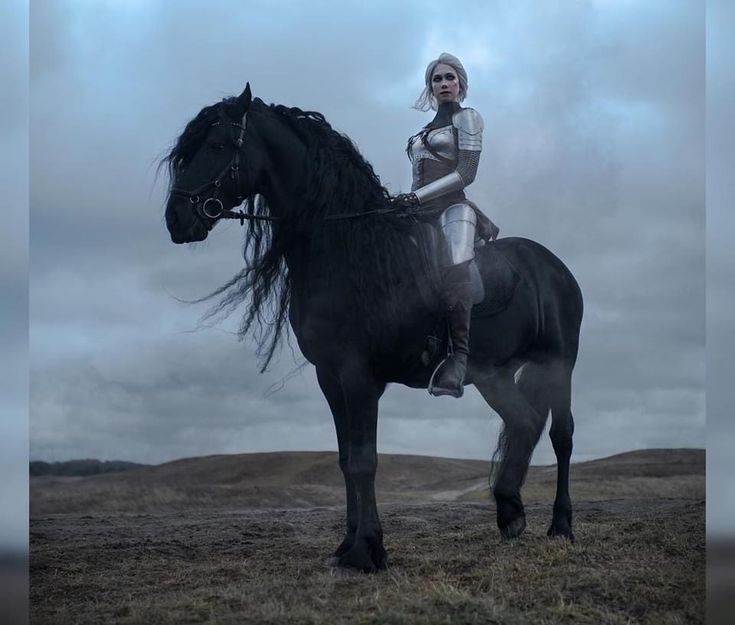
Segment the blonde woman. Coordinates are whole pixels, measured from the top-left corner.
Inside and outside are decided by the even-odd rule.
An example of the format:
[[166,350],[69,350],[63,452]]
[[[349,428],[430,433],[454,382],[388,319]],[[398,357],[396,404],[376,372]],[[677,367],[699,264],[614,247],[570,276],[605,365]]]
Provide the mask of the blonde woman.
[[434,119],[408,140],[407,152],[412,164],[412,192],[395,197],[396,205],[404,207],[422,219],[437,220],[448,243],[448,265],[444,272],[442,293],[449,321],[452,353],[433,375],[429,390],[434,395],[462,396],[469,351],[469,329],[472,304],[470,264],[473,258],[476,236],[482,239],[495,239],[498,229],[465,195],[464,190],[475,179],[482,147],[483,119],[475,109],[462,107],[468,88],[467,74],[460,60],[447,52],[428,64],[425,75],[425,88],[414,106],[419,110],[437,110]]

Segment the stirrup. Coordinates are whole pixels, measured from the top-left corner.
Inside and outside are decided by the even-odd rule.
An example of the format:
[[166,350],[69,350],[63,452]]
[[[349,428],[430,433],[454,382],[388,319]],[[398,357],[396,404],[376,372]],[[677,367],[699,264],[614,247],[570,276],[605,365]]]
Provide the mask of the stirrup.
[[463,397],[464,388],[464,384],[461,384],[458,392],[444,388],[437,388],[433,385],[437,374],[444,364],[454,356],[454,354],[450,354],[440,362],[434,370],[430,378],[427,391],[430,395],[438,397],[441,396],[451,396],[457,398]]

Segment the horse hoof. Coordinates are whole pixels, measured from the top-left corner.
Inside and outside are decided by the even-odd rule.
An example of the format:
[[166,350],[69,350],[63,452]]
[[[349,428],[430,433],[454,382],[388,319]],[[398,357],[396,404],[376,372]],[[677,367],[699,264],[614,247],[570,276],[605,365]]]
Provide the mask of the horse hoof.
[[552,524],[547,532],[547,536],[550,538],[564,538],[568,539],[571,543],[575,543],[575,537],[570,527],[557,527]]
[[356,569],[350,567],[340,566],[330,566],[330,575],[338,579],[347,579],[364,574],[362,572]]
[[371,554],[367,549],[354,548],[340,556],[336,556],[329,559],[330,568],[339,570],[344,569],[360,573],[375,573],[386,568],[387,562],[387,558],[384,549],[374,550]]
[[511,540],[520,536],[526,530],[526,521],[525,516],[520,516],[504,526],[500,528],[501,537],[505,540]]

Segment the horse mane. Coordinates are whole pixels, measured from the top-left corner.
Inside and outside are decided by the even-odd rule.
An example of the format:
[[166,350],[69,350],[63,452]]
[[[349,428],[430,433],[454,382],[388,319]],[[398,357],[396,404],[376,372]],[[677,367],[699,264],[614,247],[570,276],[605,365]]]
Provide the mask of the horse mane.
[[[282,338],[284,327],[288,338],[288,310],[295,286],[285,258],[300,251],[300,259],[318,266],[319,277],[343,286],[345,305],[363,318],[365,329],[377,344],[387,345],[382,339],[396,336],[396,329],[406,322],[405,289],[411,275],[411,247],[407,237],[420,231],[413,224],[389,214],[352,218],[324,219],[331,216],[365,212],[388,208],[391,197],[374,171],[349,138],[333,129],[321,113],[275,104],[267,105],[256,99],[247,124],[256,123],[259,115],[269,115],[285,125],[306,146],[308,166],[299,205],[288,208],[288,218],[278,223],[256,220],[248,221],[243,250],[245,267],[225,284],[198,301],[222,297],[204,317],[227,316],[248,299],[249,303],[237,333],[242,340],[254,330],[261,373],[267,368]],[[188,125],[167,159],[170,174],[185,165],[205,136],[217,107],[226,106],[233,98],[204,109]],[[267,201],[260,195],[246,199],[246,210],[255,215],[270,214]]]

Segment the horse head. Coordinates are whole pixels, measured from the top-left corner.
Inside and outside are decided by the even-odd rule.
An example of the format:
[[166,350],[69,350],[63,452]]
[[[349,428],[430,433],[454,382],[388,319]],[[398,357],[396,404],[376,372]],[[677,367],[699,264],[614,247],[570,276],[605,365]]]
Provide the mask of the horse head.
[[255,149],[246,149],[254,138],[248,127],[248,116],[255,103],[248,83],[241,95],[204,108],[187,126],[168,156],[163,160],[168,166],[170,185],[165,215],[167,227],[174,243],[184,243],[204,240],[220,218],[247,198],[258,192],[257,184],[262,166],[257,160],[262,151]]

